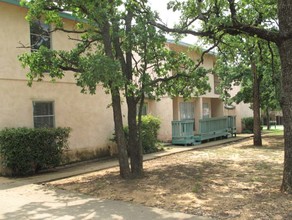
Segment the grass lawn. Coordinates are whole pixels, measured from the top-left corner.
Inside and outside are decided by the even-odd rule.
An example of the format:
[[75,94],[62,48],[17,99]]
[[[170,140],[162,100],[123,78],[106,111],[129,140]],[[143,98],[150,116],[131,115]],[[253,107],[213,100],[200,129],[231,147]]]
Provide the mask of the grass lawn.
[[292,219],[292,195],[280,194],[280,189],[283,165],[283,137],[279,131],[268,131],[263,138],[264,147],[253,147],[251,139],[211,148],[191,151],[168,156],[153,160],[144,163],[145,177],[141,179],[127,181],[119,178],[118,167],[49,183],[50,186],[76,191],[101,198],[127,201],[153,207],[158,207],[170,210],[211,217],[215,219]]

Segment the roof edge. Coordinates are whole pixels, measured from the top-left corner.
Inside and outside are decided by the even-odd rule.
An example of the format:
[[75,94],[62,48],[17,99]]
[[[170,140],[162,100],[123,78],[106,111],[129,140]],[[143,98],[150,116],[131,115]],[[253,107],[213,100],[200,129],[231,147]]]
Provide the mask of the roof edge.
[[[60,12],[62,13],[59,13],[61,17],[67,19],[75,21],[79,21],[79,19],[72,15],[68,13]],[[24,7],[20,5],[20,0],[0,0],[0,2],[9,3],[7,4],[15,5],[20,7]]]
[[[182,41],[178,41],[171,39],[167,39],[167,43],[175,44],[176,45],[183,46],[189,48],[194,48],[194,46],[199,48],[203,51],[204,51],[207,49],[197,45],[187,43]],[[217,56],[216,52],[210,51],[206,54],[208,54],[213,56]]]
[[15,5],[20,6],[20,1],[18,0],[0,0],[0,2],[8,3],[11,4]]

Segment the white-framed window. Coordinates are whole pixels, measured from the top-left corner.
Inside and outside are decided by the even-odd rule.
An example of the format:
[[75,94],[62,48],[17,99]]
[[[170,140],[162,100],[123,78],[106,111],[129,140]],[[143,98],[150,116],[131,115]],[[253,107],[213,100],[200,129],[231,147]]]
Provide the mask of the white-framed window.
[[194,102],[180,102],[180,120],[185,120],[192,119],[192,121],[195,117],[193,116],[195,115],[194,113],[195,105],[194,107]]
[[203,103],[203,118],[209,118],[210,116],[210,112],[209,103]]
[[33,104],[33,116],[34,126],[35,128],[39,128],[46,127],[51,128],[55,127],[55,123],[54,106],[54,102],[50,101],[34,101]]
[[36,51],[42,46],[46,47],[50,49],[51,47],[51,42],[50,29],[49,25],[45,24],[42,22],[38,20],[36,21],[32,21],[30,24],[30,34],[31,48],[31,52]]

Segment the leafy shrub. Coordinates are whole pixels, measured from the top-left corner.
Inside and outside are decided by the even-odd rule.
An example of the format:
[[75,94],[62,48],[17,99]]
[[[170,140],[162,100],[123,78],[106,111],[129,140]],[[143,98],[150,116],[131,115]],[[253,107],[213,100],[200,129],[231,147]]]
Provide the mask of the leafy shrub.
[[[158,132],[161,123],[159,119],[151,115],[145,115],[147,116],[142,116],[141,121],[142,121],[141,128],[142,143],[143,153],[148,154],[146,153],[151,153],[159,151],[159,149],[157,146],[157,141],[158,143],[157,136]],[[128,126],[125,126],[124,129],[125,136],[127,141],[128,141],[129,135],[129,130]],[[114,132],[113,136],[115,136],[110,140],[112,141],[116,141],[116,137]]]
[[40,169],[55,167],[61,163],[63,151],[68,148],[68,139],[70,131],[70,128],[39,128],[35,129],[31,128],[6,128],[0,132],[0,154],[2,158],[2,165],[12,170],[12,175],[27,175],[36,173]]
[[145,115],[147,116],[142,116],[141,133],[142,142],[143,152],[145,153],[149,153],[156,152],[160,149],[157,148],[157,137],[159,128],[161,123],[159,119],[151,115]]
[[253,133],[253,125],[254,121],[253,117],[247,117],[242,119],[243,129],[243,133]]

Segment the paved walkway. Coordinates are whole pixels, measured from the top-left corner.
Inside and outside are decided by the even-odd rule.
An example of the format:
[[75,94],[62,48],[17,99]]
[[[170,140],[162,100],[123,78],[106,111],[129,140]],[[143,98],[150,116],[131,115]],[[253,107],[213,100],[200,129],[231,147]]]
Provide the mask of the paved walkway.
[[[118,201],[102,200],[88,196],[83,195],[62,190],[51,189],[39,183],[68,177],[78,175],[112,167],[118,165],[117,160],[107,160],[105,161],[93,161],[76,165],[59,168],[49,173],[44,173],[36,176],[24,178],[8,178],[0,177],[0,219],[91,219],[124,219],[128,220],[137,219],[149,220],[160,219],[188,219],[201,220],[209,218],[190,215],[182,213],[170,212],[156,208],[152,208],[130,203]],[[145,155],[143,159],[149,160],[176,153],[186,151],[221,145],[236,141],[250,137],[250,135],[239,135],[235,138],[231,138],[190,147],[185,147],[169,146],[165,151],[152,154]]]

